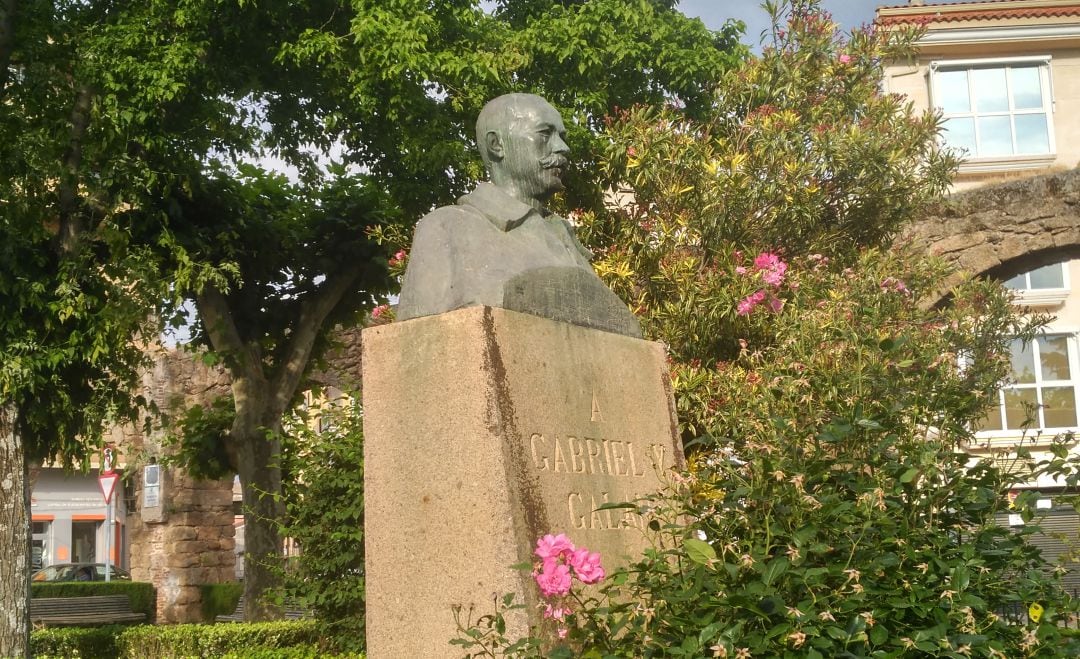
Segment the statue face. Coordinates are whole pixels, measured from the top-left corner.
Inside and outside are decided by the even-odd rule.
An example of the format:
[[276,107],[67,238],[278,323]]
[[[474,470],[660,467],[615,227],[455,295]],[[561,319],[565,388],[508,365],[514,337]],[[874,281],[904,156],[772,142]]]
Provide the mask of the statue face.
[[569,148],[565,142],[566,130],[560,115],[552,106],[541,99],[531,102],[523,102],[518,105],[515,118],[511,120],[506,133],[503,160],[499,163],[503,181],[496,180],[496,184],[512,185],[524,197],[541,201],[545,201],[564,187],[561,178],[568,161]]

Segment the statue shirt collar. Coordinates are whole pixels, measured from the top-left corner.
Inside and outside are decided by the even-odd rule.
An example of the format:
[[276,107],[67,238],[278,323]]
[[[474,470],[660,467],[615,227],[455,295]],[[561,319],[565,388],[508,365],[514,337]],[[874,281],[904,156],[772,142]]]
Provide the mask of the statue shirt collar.
[[551,213],[545,209],[541,212],[502,191],[499,187],[489,182],[481,182],[474,191],[465,195],[458,199],[458,204],[471,206],[479,211],[500,230],[507,232],[516,228],[532,215],[543,217]]

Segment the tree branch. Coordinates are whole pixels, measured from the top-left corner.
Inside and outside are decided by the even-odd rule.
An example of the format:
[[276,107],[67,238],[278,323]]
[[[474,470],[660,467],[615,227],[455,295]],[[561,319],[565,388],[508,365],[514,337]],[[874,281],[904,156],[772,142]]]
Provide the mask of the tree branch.
[[329,314],[334,310],[365,270],[367,263],[363,261],[357,261],[334,275],[330,275],[320,291],[302,304],[298,319],[282,357],[279,371],[273,382],[272,391],[276,414],[284,413],[295,393],[307,364],[323,323]]
[[70,117],[70,126],[69,143],[64,156],[63,169],[59,186],[59,238],[61,251],[68,253],[75,251],[78,240],[84,229],[83,219],[77,207],[79,176],[82,153],[82,142],[89,124],[92,95],[89,86],[79,85]]

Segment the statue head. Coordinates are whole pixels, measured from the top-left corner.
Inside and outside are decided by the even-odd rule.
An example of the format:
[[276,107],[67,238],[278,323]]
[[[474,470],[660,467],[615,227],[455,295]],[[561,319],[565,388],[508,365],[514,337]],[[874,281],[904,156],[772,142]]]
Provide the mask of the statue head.
[[531,94],[514,93],[497,97],[486,104],[479,115],[476,126],[477,141],[482,158],[493,183],[507,193],[523,202],[538,208],[542,207],[554,193],[564,188],[561,176],[568,162],[569,149],[565,141],[567,131],[559,114],[543,97]]

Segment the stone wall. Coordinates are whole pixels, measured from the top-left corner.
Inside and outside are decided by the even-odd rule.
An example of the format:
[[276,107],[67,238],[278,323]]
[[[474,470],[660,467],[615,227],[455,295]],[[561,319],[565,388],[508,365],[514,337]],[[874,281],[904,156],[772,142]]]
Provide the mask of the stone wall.
[[1034,177],[984,187],[950,196],[921,221],[911,225],[904,238],[917,248],[942,256],[959,269],[935,295],[931,303],[936,303],[946,297],[950,289],[972,276],[989,275],[1004,279],[1041,266],[1080,256],[1080,169]]
[[[202,620],[200,585],[235,580],[235,547],[232,503],[233,479],[213,480],[195,480],[184,470],[172,467],[161,467],[158,506],[147,506],[143,475],[144,466],[160,461],[168,455],[170,449],[161,442],[161,430],[145,435],[136,428],[123,430],[124,451],[129,469],[135,474],[135,505],[129,513],[130,569],[133,580],[152,582],[157,589],[157,621],[163,623],[197,622]],[[145,394],[163,411],[179,410],[186,406],[208,402],[217,396],[228,392],[228,380],[223,372],[206,367],[188,352],[163,350],[154,354],[154,366],[143,378]]]

